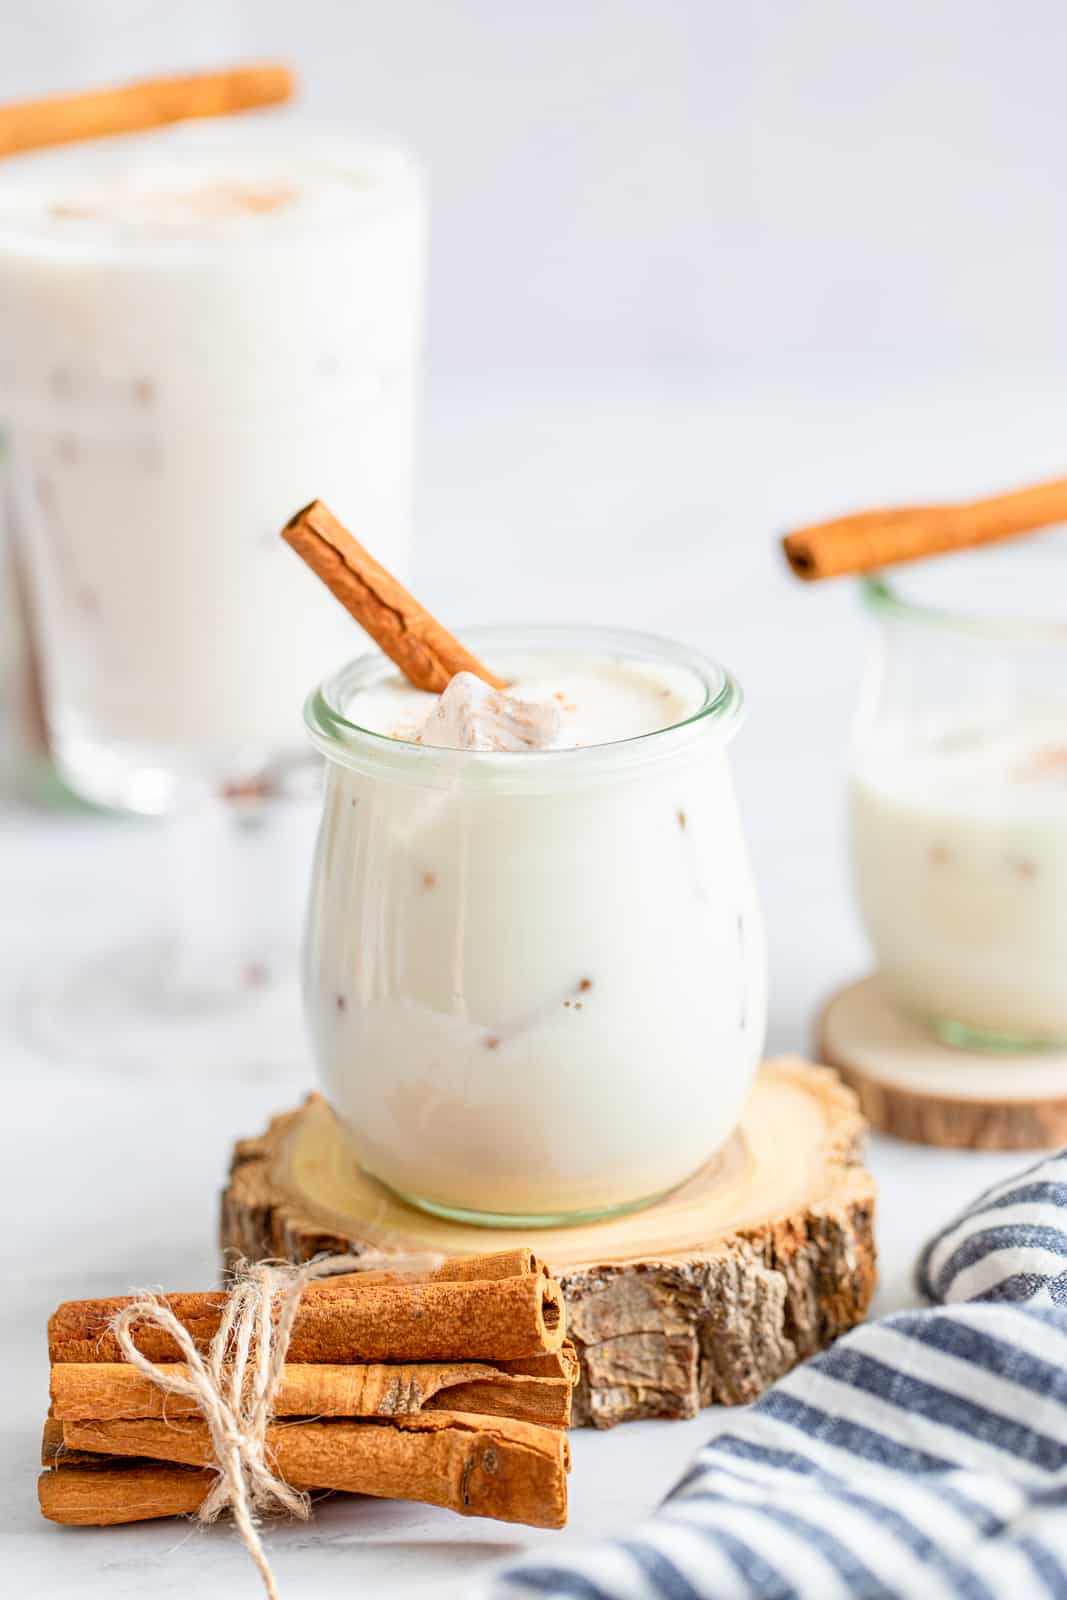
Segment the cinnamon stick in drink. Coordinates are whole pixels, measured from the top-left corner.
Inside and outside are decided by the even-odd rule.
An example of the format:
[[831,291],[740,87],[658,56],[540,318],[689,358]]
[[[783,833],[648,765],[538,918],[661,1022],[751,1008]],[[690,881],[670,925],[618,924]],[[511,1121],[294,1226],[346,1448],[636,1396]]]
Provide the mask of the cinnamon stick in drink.
[[507,687],[506,681],[497,677],[455,639],[386,569],[381,566],[318,499],[298,511],[282,531],[282,538],[294,549],[416,688],[441,694],[455,674],[466,670],[498,690]]
[[[566,1476],[570,1464],[568,1436],[560,1430],[503,1418],[487,1418],[443,1411],[396,1419],[390,1423],[339,1421],[289,1423],[267,1429],[268,1452],[274,1470],[296,1489],[333,1489],[379,1497],[414,1500],[473,1515],[543,1527],[562,1527],[566,1520]],[[149,1457],[200,1468],[211,1463],[212,1448],[207,1425],[191,1419],[64,1423],[64,1435],[70,1447],[126,1457]]]
[[[276,1417],[390,1417],[440,1409],[487,1415],[499,1415],[565,1428],[570,1420],[572,1377],[559,1356],[553,1356],[558,1368],[554,1376],[512,1372],[486,1363],[468,1362],[387,1365],[287,1363],[273,1401]],[[120,1363],[60,1363],[51,1372],[52,1416],[58,1423],[199,1416],[197,1401],[190,1397],[165,1391],[132,1366]],[[182,1362],[163,1369],[185,1378],[189,1370]]]
[[[287,1355],[292,1362],[337,1363],[471,1360],[504,1361],[559,1350],[565,1335],[564,1308],[559,1284],[539,1271],[506,1278],[385,1282],[361,1282],[359,1273],[308,1286],[298,1307]],[[121,1362],[122,1356],[110,1322],[135,1296],[63,1303],[49,1320],[49,1354],[51,1362]],[[206,1347],[219,1327],[225,1296],[221,1293],[191,1293],[161,1297],[200,1347]],[[134,1345],[152,1361],[178,1361],[183,1355],[169,1334],[149,1321],[131,1328]]]
[[1015,537],[1067,519],[1067,477],[994,497],[955,504],[938,504],[868,511],[797,530],[783,538],[783,549],[795,575],[809,581],[875,569]]
[[143,80],[115,88],[0,105],[0,156],[77,141],[138,132],[185,120],[215,117],[285,102],[293,93],[293,76],[286,66],[276,63],[261,63],[199,74]]

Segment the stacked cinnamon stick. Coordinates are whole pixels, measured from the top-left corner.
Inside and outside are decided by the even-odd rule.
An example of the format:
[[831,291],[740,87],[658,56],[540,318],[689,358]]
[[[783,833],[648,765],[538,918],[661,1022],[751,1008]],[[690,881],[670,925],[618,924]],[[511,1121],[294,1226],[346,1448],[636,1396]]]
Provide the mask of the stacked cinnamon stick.
[[[566,1521],[567,1426],[578,1362],[567,1339],[560,1287],[528,1249],[452,1260],[416,1277],[384,1272],[352,1273],[309,1284],[299,1305],[266,1442],[276,1470],[292,1487],[422,1501],[466,1513],[554,1528]],[[44,1437],[39,1495],[43,1515],[59,1523],[104,1525],[196,1511],[214,1483],[208,1430],[191,1401],[164,1392],[123,1360],[110,1323],[129,1300],[66,1302],[50,1318],[51,1406]],[[205,1349],[219,1326],[226,1295],[210,1292],[163,1297],[199,1348]],[[134,1344],[154,1363],[178,1362],[179,1349],[163,1328],[134,1324]]]

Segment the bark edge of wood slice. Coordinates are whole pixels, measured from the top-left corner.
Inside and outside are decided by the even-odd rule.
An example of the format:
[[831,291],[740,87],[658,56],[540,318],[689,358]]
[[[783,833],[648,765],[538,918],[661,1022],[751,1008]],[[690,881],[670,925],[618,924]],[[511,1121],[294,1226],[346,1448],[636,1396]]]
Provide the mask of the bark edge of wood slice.
[[595,1225],[518,1231],[479,1228],[448,1222],[408,1207],[358,1169],[327,1102],[313,1093],[301,1108],[274,1117],[264,1135],[238,1141],[221,1206],[221,1245],[226,1255],[303,1261],[322,1251],[433,1249],[456,1254],[531,1242],[561,1282],[582,1371],[574,1405],[574,1423],[605,1427],[640,1418],[688,1418],[710,1403],[748,1403],[784,1374],[864,1318],[876,1278],[873,1226],[876,1187],[860,1156],[866,1127],[855,1096],[830,1069],[792,1058],[778,1058],[762,1066],[732,1142],[682,1187],[647,1209]]
[[1033,1150],[1057,1147],[1067,1142],[1067,1051],[1043,1051],[1025,1054],[970,1051],[939,1042],[921,1024],[897,1012],[872,975],[839,988],[820,1009],[815,1026],[816,1054],[835,1068],[856,1093],[864,1115],[875,1130],[906,1141],[939,1147],[984,1150]]

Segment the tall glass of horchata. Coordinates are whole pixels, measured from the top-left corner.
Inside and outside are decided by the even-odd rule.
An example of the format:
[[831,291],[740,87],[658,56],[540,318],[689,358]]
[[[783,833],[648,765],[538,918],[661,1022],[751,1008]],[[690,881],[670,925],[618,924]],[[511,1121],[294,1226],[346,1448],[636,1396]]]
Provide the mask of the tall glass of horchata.
[[319,768],[309,761],[297,710],[306,685],[351,651],[351,621],[322,603],[316,584],[276,536],[294,506],[322,492],[403,572],[409,543],[425,221],[422,180],[404,152],[253,118],[80,146],[7,162],[0,206],[0,411],[42,665],[50,741],[63,777],[85,799],[122,812],[177,818],[172,870],[179,903],[168,928],[145,930],[129,947],[42,985],[27,1008],[34,1034],[52,1049],[103,1063],[159,1068],[287,1057],[300,1033],[291,974],[310,836],[305,790]]

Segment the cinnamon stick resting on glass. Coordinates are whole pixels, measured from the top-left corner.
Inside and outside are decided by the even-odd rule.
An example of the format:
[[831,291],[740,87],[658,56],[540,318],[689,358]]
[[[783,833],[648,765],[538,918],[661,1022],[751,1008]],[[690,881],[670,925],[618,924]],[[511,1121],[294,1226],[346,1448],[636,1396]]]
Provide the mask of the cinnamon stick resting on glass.
[[264,63],[199,74],[144,80],[113,88],[0,105],[0,156],[72,142],[122,134],[130,134],[185,120],[214,117],[284,102],[293,94],[293,76],[286,66],[276,63]]
[[1002,495],[969,502],[938,504],[867,511],[791,532],[781,541],[793,573],[807,581],[858,573],[1016,537],[1067,520],[1067,477]]

